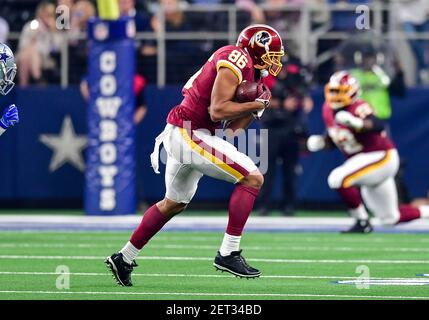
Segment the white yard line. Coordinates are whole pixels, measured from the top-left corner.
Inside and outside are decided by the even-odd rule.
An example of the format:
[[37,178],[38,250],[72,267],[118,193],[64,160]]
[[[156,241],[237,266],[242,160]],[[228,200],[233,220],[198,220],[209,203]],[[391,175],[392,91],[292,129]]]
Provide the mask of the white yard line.
[[[429,260],[394,260],[386,259],[382,260],[372,259],[281,259],[259,258],[249,258],[248,261],[274,263],[324,263],[328,264],[332,263],[334,264],[343,263],[341,264],[350,263],[396,264],[429,264]],[[0,255],[0,259],[18,259],[35,260],[39,259],[54,260],[102,260],[106,258],[102,256],[74,256],[30,255]],[[213,257],[198,257],[176,256],[145,256],[137,258],[140,260],[162,260],[185,261],[212,261]]]
[[341,284],[358,285],[362,286],[363,285],[371,286],[369,285],[394,286],[425,286],[429,285],[429,279],[411,279],[413,278],[405,279],[375,279],[369,278],[371,279],[367,279],[341,280],[334,283]]
[[20,291],[16,290],[1,290],[0,293],[9,294],[27,294],[44,295],[48,294],[61,295],[61,294],[68,295],[108,295],[139,296],[152,296],[156,295],[167,296],[218,296],[245,297],[257,297],[300,298],[343,298],[348,299],[352,298],[361,299],[397,299],[428,300],[429,297],[421,296],[393,296],[373,295],[375,296],[367,295],[347,295],[325,294],[314,294],[296,293],[292,294],[272,293],[230,293],[208,292],[122,292],[111,292],[89,291],[36,291],[24,290]]
[[[297,275],[263,275],[259,278],[274,279],[324,279],[328,280],[337,279],[348,279],[360,283],[364,283],[369,280],[362,280],[357,277],[345,276],[319,276]],[[37,276],[44,275],[48,276],[53,275],[57,276],[59,275],[82,276],[110,276],[110,273],[78,272],[63,273],[51,272],[30,272],[25,271],[21,272],[11,271],[0,271],[0,275],[26,275]],[[185,274],[151,273],[143,274],[145,273],[133,273],[133,276],[138,277],[173,277],[206,278],[225,278],[225,275],[215,274]],[[389,278],[371,277],[369,281],[376,281],[407,282],[417,282],[429,284],[429,280],[420,278]]]
[[[0,271],[0,276],[3,275],[56,275],[87,276],[110,276],[110,273],[84,273],[80,272],[72,273],[74,272],[67,273],[45,272],[24,272],[4,271]],[[201,278],[225,278],[225,275],[215,274],[173,274],[151,273],[146,274],[138,273],[133,273],[133,278],[134,276],[141,277],[178,277]],[[357,277],[329,276],[316,276],[294,275],[262,275],[261,278],[284,279],[357,279]]]
[[[346,252],[350,251],[363,252],[377,252],[381,251],[386,252],[429,252],[429,248],[396,247],[375,247],[371,248],[365,247],[345,247],[323,246],[290,246],[286,244],[283,246],[246,246],[246,250],[263,251],[331,251]],[[115,248],[119,246],[116,244],[100,244],[78,243],[0,243],[0,248],[108,248]],[[193,245],[187,244],[183,245],[173,244],[149,244],[148,249],[152,248],[155,249],[187,249],[192,250],[196,249],[209,250],[217,250],[220,246],[212,245]]]

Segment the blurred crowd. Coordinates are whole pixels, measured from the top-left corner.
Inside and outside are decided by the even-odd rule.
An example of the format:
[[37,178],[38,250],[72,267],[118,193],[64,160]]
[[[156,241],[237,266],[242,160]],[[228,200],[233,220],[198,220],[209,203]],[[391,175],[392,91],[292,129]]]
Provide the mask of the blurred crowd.
[[[68,83],[77,84],[86,73],[87,43],[84,38],[88,20],[97,14],[95,0],[3,0],[0,9],[0,41],[8,43],[15,51],[19,65],[19,85],[24,86],[37,83],[59,83],[61,75],[61,57],[67,49],[68,57]],[[287,41],[287,52],[297,57],[302,45],[301,30],[301,8],[304,4],[318,6],[325,4],[336,4],[340,10],[342,5],[349,4],[355,5],[375,2],[374,0],[167,0],[118,0],[121,15],[131,17],[135,20],[137,32],[157,32],[161,28],[157,13],[161,6],[165,13],[165,32],[227,32],[229,27],[228,12],[215,10],[199,11],[186,10],[191,5],[210,6],[227,4],[238,7],[236,31],[251,23],[266,23],[276,28]],[[385,4],[393,4],[395,23],[399,31],[412,37],[407,43],[412,61],[405,61],[407,68],[415,70],[409,82],[413,84],[429,84],[428,47],[429,40],[420,39],[419,35],[429,32],[429,0],[381,0],[376,2]],[[229,42],[213,39],[178,40],[166,40],[166,59],[167,83],[183,83],[209,57],[213,50]],[[331,37],[318,39],[310,49],[317,51],[317,57],[323,57],[311,65],[314,82],[324,83],[332,72],[344,62],[340,48],[344,41],[339,38]],[[311,11],[310,20],[310,31],[315,33],[342,32],[359,35],[356,28],[356,14],[353,10],[331,11],[321,7],[316,11]],[[136,51],[139,73],[143,75],[149,83],[155,83],[157,79],[157,40],[151,39],[136,41]],[[386,32],[392,24],[391,15],[383,11],[382,22],[382,32]],[[390,70],[399,65],[398,61],[386,59],[383,63],[390,63]],[[385,52],[397,53],[400,48],[385,48]],[[292,6],[288,12],[278,9],[285,5]],[[360,58],[353,56],[353,63]],[[65,15],[63,7],[68,9]]]

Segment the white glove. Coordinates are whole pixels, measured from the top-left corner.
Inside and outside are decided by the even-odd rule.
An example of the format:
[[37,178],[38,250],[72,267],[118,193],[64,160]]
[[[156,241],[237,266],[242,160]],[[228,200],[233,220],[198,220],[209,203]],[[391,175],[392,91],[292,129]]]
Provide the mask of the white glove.
[[252,113],[255,119],[259,120],[262,116],[265,110],[266,109],[263,109],[256,111]]
[[364,123],[363,119],[353,116],[350,112],[344,111],[340,111],[336,113],[335,118],[336,122],[338,123],[354,129],[359,130],[363,128],[364,124]]
[[325,146],[325,140],[324,136],[320,135],[311,135],[307,140],[306,145],[308,150],[312,152],[316,152],[323,149]]

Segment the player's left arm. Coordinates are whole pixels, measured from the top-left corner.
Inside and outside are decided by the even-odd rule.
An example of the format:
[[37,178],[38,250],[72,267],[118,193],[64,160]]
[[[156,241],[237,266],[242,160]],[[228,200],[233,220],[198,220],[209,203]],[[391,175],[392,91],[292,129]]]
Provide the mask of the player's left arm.
[[0,119],[0,135],[2,135],[8,128],[13,126],[17,123],[19,122],[19,117],[18,108],[13,104],[8,107],[4,109],[2,117]]
[[244,131],[253,121],[255,117],[251,113],[240,118],[233,120],[228,121],[225,123],[224,128],[225,135],[230,137],[239,135],[244,132]]
[[237,76],[229,68],[221,67],[218,72],[213,87],[211,97],[211,103],[209,107],[209,113],[212,121],[216,122],[221,121],[238,119],[265,108],[269,105],[270,94],[264,91],[255,101],[240,103],[234,101],[235,93],[239,83]]
[[350,128],[360,132],[382,132],[385,128],[385,121],[377,117],[373,113],[373,109],[367,104],[362,104],[356,108],[354,114],[344,110],[340,111],[335,114],[335,119],[337,123],[342,124]]

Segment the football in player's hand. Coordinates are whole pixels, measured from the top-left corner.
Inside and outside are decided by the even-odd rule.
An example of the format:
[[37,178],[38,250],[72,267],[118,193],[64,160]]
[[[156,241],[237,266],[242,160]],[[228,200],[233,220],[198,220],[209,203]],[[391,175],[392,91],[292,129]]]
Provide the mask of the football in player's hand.
[[237,88],[236,91],[235,98],[237,102],[241,103],[254,101],[261,94],[262,90],[260,86],[257,82],[253,82],[244,80]]

